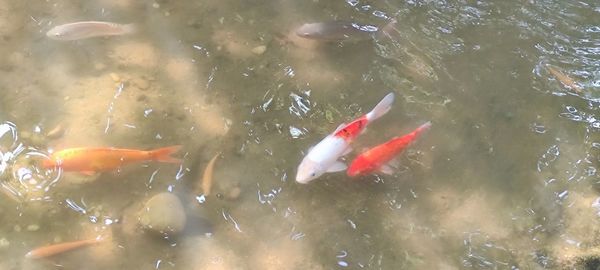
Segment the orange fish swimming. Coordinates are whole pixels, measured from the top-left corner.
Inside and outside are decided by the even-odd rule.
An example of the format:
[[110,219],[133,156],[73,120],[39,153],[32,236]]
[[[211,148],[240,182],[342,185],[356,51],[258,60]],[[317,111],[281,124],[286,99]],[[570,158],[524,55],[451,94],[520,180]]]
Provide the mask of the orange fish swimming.
[[177,151],[182,147],[179,145],[147,151],[131,149],[105,148],[71,148],[58,151],[52,154],[49,159],[44,160],[42,165],[46,168],[59,167],[66,171],[77,171],[87,175],[92,175],[97,172],[113,170],[128,164],[150,160],[171,163],[180,163],[181,160],[169,156]]
[[431,123],[427,122],[408,134],[401,137],[396,137],[361,154],[353,160],[347,171],[347,175],[351,177],[368,174],[377,171],[387,174],[392,174],[393,172],[392,168],[386,164],[401,152],[417,138],[423,132],[427,130],[431,127]]
[[66,252],[81,247],[95,244],[100,242],[103,240],[100,238],[94,238],[96,239],[91,239],[69,242],[55,244],[37,248],[32,250],[25,255],[26,258],[33,259],[37,259],[44,258],[52,256]]

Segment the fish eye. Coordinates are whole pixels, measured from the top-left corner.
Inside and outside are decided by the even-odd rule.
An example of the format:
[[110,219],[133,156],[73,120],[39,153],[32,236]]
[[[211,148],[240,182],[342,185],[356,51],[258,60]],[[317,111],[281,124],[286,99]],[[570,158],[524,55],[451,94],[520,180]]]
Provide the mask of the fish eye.
[[310,174],[312,176],[310,177],[315,177],[316,175],[316,173],[314,172]]

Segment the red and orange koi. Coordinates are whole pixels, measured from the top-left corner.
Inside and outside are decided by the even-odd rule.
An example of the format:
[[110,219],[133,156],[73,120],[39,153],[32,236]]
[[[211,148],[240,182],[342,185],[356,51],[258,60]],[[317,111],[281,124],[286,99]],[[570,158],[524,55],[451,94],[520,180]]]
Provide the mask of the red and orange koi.
[[367,174],[378,171],[388,174],[392,174],[393,172],[392,168],[387,163],[400,153],[409,145],[418,138],[421,133],[427,130],[431,127],[431,123],[427,122],[408,134],[400,137],[396,137],[380,145],[374,147],[361,154],[354,159],[347,171],[347,175],[351,177]]

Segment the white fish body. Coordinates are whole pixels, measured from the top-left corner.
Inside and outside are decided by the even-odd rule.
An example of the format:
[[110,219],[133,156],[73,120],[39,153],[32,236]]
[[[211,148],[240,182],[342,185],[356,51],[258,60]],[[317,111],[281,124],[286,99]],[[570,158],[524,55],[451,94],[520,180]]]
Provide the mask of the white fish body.
[[95,37],[106,36],[124,35],[133,33],[137,30],[134,24],[119,24],[110,22],[94,21],[83,21],[79,22],[65,24],[56,26],[48,31],[46,34],[49,38],[56,40],[77,40]]
[[344,170],[348,167],[343,163],[337,160],[338,158],[351,151],[351,149],[348,142],[342,138],[335,137],[332,133],[312,148],[302,161],[298,168],[296,180],[299,183],[305,184],[319,177],[326,172],[335,172]]
[[304,157],[297,170],[296,181],[299,183],[305,184],[319,177],[327,172],[336,172],[345,170],[348,167],[337,159],[347,154],[353,149],[349,146],[353,139],[363,131],[367,124],[387,113],[389,111],[394,100],[394,94],[390,93],[383,98],[370,112],[355,120],[350,123],[341,125],[332,133],[326,137],[316,145],[310,149],[308,154]]

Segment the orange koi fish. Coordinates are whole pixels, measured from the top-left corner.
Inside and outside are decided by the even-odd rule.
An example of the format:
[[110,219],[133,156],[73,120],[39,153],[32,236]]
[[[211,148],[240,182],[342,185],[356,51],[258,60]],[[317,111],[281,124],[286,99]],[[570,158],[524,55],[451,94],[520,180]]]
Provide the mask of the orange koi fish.
[[[217,153],[209,162],[206,167],[202,177],[201,188],[202,186],[202,191],[206,196],[210,195],[210,194],[213,178],[214,165],[217,159],[221,153]],[[195,192],[198,193],[202,193],[199,191]]]
[[77,171],[87,175],[92,175],[97,172],[102,171],[106,171],[116,169],[125,165],[133,163],[151,160],[170,163],[180,163],[182,160],[171,157],[170,155],[178,151],[182,146],[178,145],[148,151],[129,149],[107,148],[71,148],[58,151],[52,154],[49,159],[44,160],[42,165],[46,168],[59,167],[66,171]]
[[91,245],[96,244],[103,240],[100,238],[93,239],[83,240],[78,241],[68,242],[40,247],[32,250],[25,255],[26,258],[33,259],[39,259],[48,257],[63,253],[69,251],[82,247]]
[[351,177],[368,174],[377,171],[387,174],[392,174],[393,172],[392,168],[387,163],[391,161],[394,157],[400,153],[418,137],[423,132],[429,129],[432,123],[427,122],[408,134],[401,137],[396,137],[361,154],[354,159],[347,171],[347,175]]

